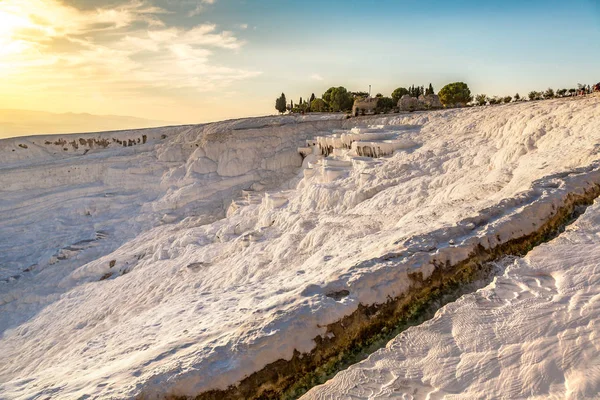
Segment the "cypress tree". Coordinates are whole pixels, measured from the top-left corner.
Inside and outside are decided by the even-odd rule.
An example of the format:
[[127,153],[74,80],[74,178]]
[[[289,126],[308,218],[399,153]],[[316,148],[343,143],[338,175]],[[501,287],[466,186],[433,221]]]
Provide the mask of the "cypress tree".
[[284,93],[282,93],[280,97],[277,100],[276,98],[275,107],[280,113],[284,113],[286,111],[287,101]]

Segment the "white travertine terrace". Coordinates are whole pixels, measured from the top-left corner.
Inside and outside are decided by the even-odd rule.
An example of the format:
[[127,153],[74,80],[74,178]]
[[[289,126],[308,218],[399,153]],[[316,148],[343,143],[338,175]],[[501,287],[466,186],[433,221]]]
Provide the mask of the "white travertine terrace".
[[[358,120],[372,127],[353,129],[357,120],[342,116],[268,117],[195,126],[90,134],[0,139],[0,398],[132,398],[136,396],[193,395],[212,389],[224,389],[279,359],[290,360],[295,351],[306,353],[315,347],[315,337],[326,334],[326,326],[356,311],[360,304],[375,304],[405,293],[409,286],[408,274],[421,272],[425,278],[433,271],[432,259],[458,263],[476,246],[490,247],[536,229],[571,192],[599,181],[600,98],[584,98],[368,117]],[[348,295],[337,300],[326,295],[331,292],[348,291]],[[575,354],[578,349],[568,346],[564,354]],[[394,260],[385,260],[389,254],[403,254]],[[570,386],[582,381],[575,374]]]
[[388,126],[380,125],[363,128],[354,127],[348,130],[333,130],[330,134],[318,136],[314,139],[307,140],[306,145],[298,148],[298,152],[305,158],[304,165],[305,169],[303,173],[305,178],[310,178],[316,175],[320,177],[320,181],[324,183],[330,183],[340,178],[346,177],[357,162],[368,163],[369,159],[393,155],[395,151],[411,149],[419,145],[411,138],[419,127],[414,125],[398,126]]
[[488,285],[441,308],[431,320],[407,330],[365,360],[339,373],[325,384],[314,388],[300,399],[307,400],[348,399],[473,399],[496,398],[519,399],[597,399],[600,392],[600,372],[597,365],[600,355],[599,318],[600,308],[600,203],[597,199],[579,219],[557,238],[534,249],[524,257],[505,258],[496,264],[500,272]]
[[313,149],[313,154],[319,153],[325,156],[333,153],[337,150],[339,154],[343,154],[338,150],[345,149],[349,149],[353,150],[345,155],[352,156],[380,157],[393,154],[394,150],[405,149],[416,146],[418,144],[403,136],[409,132],[413,131],[416,126],[374,126],[366,128],[353,128],[347,131],[339,130],[334,130],[333,133],[326,136],[317,136],[315,141],[307,142],[307,146],[297,149],[304,155],[311,153],[307,150],[312,147],[318,147],[318,151]]

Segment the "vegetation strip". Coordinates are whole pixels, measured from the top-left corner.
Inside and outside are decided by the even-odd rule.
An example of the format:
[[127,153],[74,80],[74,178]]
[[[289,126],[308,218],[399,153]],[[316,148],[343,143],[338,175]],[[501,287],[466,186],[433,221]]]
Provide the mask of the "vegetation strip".
[[[373,98],[370,92],[360,91],[350,91],[343,86],[331,87],[318,99],[313,92],[310,97],[304,99],[300,97],[299,102],[294,103],[293,99],[288,99],[284,92],[275,101],[275,109],[282,114],[286,112],[294,113],[319,112],[352,112],[352,116],[405,111],[415,111],[419,109],[426,109],[495,105],[515,103],[527,100],[518,93],[513,96],[488,96],[484,93],[473,96],[467,84],[463,82],[453,82],[444,86],[437,96],[431,82],[428,87],[415,85],[395,89],[388,98],[379,92]],[[593,85],[578,84],[578,88],[552,90],[552,87],[544,91],[530,91],[527,96],[530,101],[534,101],[577,96],[583,96],[600,91],[600,83]]]
[[[315,337],[316,346],[310,353],[304,354],[295,351],[291,360],[278,360],[245,378],[238,385],[222,390],[213,390],[202,393],[193,398],[198,400],[249,399],[295,399],[314,386],[323,383],[339,371],[365,358],[369,354],[382,347],[390,340],[408,327],[422,322],[433,315],[438,308],[477,288],[472,283],[491,279],[493,270],[492,262],[506,256],[522,256],[534,247],[555,237],[562,232],[567,225],[575,220],[600,194],[600,185],[593,183],[580,194],[568,193],[561,207],[537,230],[531,234],[510,240],[495,247],[487,249],[480,245],[463,261],[454,265],[447,263],[437,263],[431,276],[424,280],[421,272],[410,273],[411,286],[407,292],[384,303],[366,306],[359,304],[358,309],[342,319],[327,326],[327,335]],[[166,396],[170,399],[187,399],[179,396]]]

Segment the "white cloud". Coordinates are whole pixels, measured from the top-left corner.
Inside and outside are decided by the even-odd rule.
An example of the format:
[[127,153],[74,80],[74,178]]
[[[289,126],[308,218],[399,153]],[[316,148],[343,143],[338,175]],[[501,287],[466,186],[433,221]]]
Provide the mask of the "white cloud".
[[215,0],[199,0],[196,5],[194,9],[190,10],[187,15],[189,16],[187,17],[193,17],[198,15],[202,13],[204,9],[203,3],[204,4],[206,4],[211,5],[215,3]]
[[[94,88],[101,91],[112,90],[143,91],[153,87],[175,88],[190,87],[202,91],[224,88],[236,81],[257,76],[259,72],[217,65],[213,61],[215,49],[238,50],[246,43],[231,32],[222,30],[213,24],[201,24],[189,29],[177,27],[167,27],[160,17],[169,12],[140,0],[133,0],[117,7],[84,11],[68,6],[57,0],[2,0],[0,4],[0,71],[4,76],[3,82],[14,86],[25,85],[32,87],[79,90]],[[55,49],[59,44],[64,47],[59,52]],[[215,0],[202,0],[211,5]]]
[[238,28],[242,30],[246,30],[248,28],[248,24],[240,24],[239,23]]
[[185,43],[200,46],[211,46],[229,49],[238,49],[246,43],[238,39],[229,31],[216,32],[217,26],[213,24],[202,24],[204,25],[199,25],[181,34],[181,40]]
[[319,81],[323,81],[325,79],[322,76],[316,73],[312,73],[314,74],[310,75],[310,79]]
[[196,7],[187,14],[189,18],[190,17],[193,17],[199,15],[203,10],[203,6],[200,4],[199,3]]

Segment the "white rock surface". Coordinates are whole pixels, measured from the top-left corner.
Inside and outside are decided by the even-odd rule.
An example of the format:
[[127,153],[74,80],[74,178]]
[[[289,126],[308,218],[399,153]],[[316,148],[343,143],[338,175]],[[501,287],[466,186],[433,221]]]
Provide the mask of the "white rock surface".
[[[407,144],[385,158],[359,157],[341,139],[363,131],[351,131],[354,121],[331,117],[306,116],[303,125],[291,117],[231,121],[217,124],[74,136],[109,140],[108,148],[72,147],[41,142],[58,140],[56,136],[0,140],[0,280],[0,355],[0,398],[23,398],[54,395],[64,399],[88,396],[125,398],[138,395],[189,394],[226,386],[278,359],[291,357],[294,349],[308,352],[326,325],[354,311],[360,303],[378,302],[406,290],[406,273],[418,268],[427,275],[431,253],[459,261],[475,243],[492,244],[533,228],[569,190],[597,178],[597,169],[580,170],[566,178],[560,174],[534,184],[536,179],[593,164],[598,158],[600,107],[598,99],[571,99],[371,118],[375,132],[394,132],[395,139]],[[326,158],[314,151],[318,137],[332,136],[333,153]],[[347,289],[350,295],[338,301],[325,296],[328,291]],[[111,139],[136,141],[144,133],[147,142],[124,147]],[[382,262],[382,257],[394,253],[409,255],[398,262]],[[303,147],[304,161],[296,148]]]
[[302,399],[481,399],[496,398],[519,399],[597,399],[600,388],[600,203],[596,202],[585,214],[556,239],[536,248],[523,258],[506,259],[499,265],[503,271],[486,287],[440,309],[434,318],[419,326],[409,328],[367,359],[338,374],[330,381],[309,391]]

